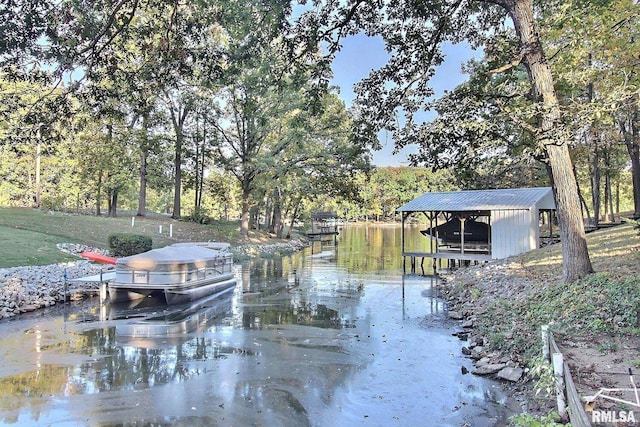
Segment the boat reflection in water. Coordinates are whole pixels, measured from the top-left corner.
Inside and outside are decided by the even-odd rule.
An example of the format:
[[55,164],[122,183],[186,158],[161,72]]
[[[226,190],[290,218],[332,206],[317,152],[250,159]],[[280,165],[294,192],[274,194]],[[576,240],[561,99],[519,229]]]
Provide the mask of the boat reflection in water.
[[116,342],[142,348],[150,348],[162,345],[174,345],[185,342],[192,338],[191,334],[201,332],[215,322],[220,322],[231,315],[233,292],[233,288],[229,288],[195,302],[177,305],[164,305],[154,298],[147,298],[129,303],[119,304],[109,304],[108,320],[116,320],[115,332]]

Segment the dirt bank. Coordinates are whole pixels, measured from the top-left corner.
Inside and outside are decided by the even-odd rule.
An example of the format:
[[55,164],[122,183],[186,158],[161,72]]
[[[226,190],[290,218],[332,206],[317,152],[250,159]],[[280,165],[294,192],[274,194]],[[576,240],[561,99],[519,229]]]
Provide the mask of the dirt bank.
[[[467,354],[477,361],[501,366],[507,363],[522,368],[522,376],[511,383],[527,402],[527,409],[534,414],[545,414],[555,408],[555,399],[537,391],[531,368],[541,353],[540,325],[548,323],[569,365],[580,396],[594,395],[601,387],[631,387],[627,369],[632,368],[640,372],[640,282],[637,278],[640,264],[638,249],[640,243],[636,231],[629,226],[621,226],[589,235],[589,249],[596,273],[575,286],[562,284],[561,246],[556,245],[526,255],[465,268],[443,275],[445,283],[443,293],[454,316],[458,318],[463,329],[462,338],[468,339]],[[599,401],[597,408],[603,410],[625,410],[624,405],[616,407],[613,402]],[[494,370],[488,375],[496,375],[500,370]],[[627,398],[634,399],[630,393]]]

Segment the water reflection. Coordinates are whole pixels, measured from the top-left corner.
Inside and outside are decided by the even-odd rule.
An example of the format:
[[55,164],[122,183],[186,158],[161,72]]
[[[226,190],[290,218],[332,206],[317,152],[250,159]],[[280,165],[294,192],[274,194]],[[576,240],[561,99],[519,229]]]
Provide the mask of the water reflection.
[[[398,227],[354,227],[339,234],[338,245],[320,245],[290,257],[259,260],[243,264],[238,271],[238,285],[233,290],[196,303],[174,307],[160,306],[147,299],[140,304],[102,307],[93,300],[66,306],[61,314],[26,316],[0,325],[0,423],[34,425],[50,424],[127,425],[350,425],[367,417],[379,424],[420,422],[427,411],[458,425],[478,414],[453,410],[466,400],[495,396],[480,379],[460,375],[459,343],[451,335],[443,301],[438,298],[438,281],[433,277],[402,275]],[[481,413],[496,413],[497,409],[488,410],[480,401]]]

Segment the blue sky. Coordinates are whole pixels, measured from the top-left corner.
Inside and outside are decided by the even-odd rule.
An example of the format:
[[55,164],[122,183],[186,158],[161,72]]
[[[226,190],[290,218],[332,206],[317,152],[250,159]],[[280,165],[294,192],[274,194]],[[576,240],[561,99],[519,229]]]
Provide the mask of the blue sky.
[[[388,57],[381,39],[368,37],[364,34],[348,37],[343,42],[343,49],[337,53],[333,66],[334,76],[332,84],[340,87],[340,96],[349,108],[354,96],[352,85],[367,76],[372,69],[376,69],[384,65]],[[434,89],[436,96],[441,96],[445,90],[451,90],[468,78],[461,73],[461,65],[473,57],[474,53],[466,44],[453,45],[449,44],[442,47],[446,57],[444,63],[438,68],[430,84]],[[381,135],[382,150],[373,152],[373,164],[380,166],[398,166],[407,164],[407,154],[411,152],[411,147],[404,148],[398,155],[392,155],[393,147],[391,135]],[[427,113],[426,118],[432,117],[434,113]]]

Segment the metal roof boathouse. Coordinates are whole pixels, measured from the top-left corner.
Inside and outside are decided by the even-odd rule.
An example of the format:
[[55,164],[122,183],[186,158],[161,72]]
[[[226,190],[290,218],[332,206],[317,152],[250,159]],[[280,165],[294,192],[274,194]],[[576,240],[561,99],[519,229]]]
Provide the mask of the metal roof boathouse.
[[[434,258],[434,263],[438,259],[473,261],[485,261],[504,258],[533,250],[540,246],[540,226],[541,214],[548,213],[548,225],[552,224],[551,214],[556,208],[553,192],[550,187],[480,190],[426,193],[397,209],[402,215],[402,254],[404,259],[410,257],[412,271],[415,271],[415,258]],[[428,228],[420,232],[430,240],[428,252],[406,252],[405,247],[405,220],[414,213],[423,213],[428,221]]]

